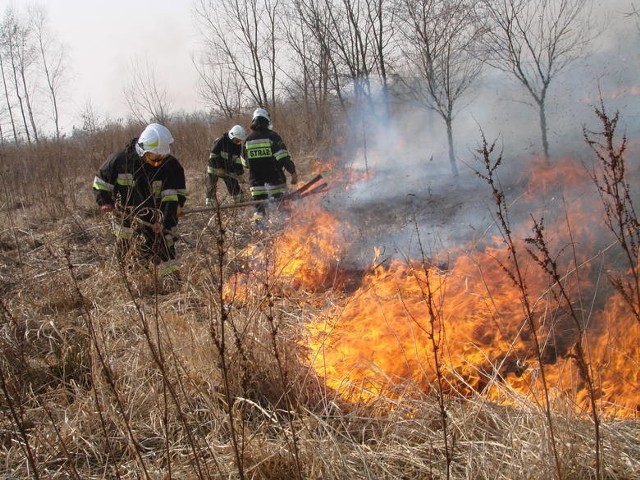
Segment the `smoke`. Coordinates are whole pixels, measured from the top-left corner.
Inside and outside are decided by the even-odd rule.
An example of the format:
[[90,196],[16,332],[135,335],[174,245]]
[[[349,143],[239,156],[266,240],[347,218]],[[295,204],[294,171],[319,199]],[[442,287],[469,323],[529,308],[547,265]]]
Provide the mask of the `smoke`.
[[[391,121],[383,115],[380,108],[351,112],[350,146],[342,151],[342,166],[353,174],[340,192],[335,188],[324,206],[358,232],[347,261],[365,267],[371,264],[374,248],[381,249],[385,258],[419,258],[425,254],[431,256],[496,232],[493,217],[496,208],[487,184],[478,178],[475,171],[481,168],[477,153],[483,134],[489,143],[496,142],[496,156],[501,153],[503,158],[498,174],[503,189],[513,204],[514,223],[528,221],[529,205],[521,199],[527,182],[523,176],[533,160],[542,153],[538,111],[520,84],[502,72],[486,70],[475,89],[463,100],[453,124],[456,157],[459,173],[456,178],[451,173],[445,124],[436,113],[414,104],[395,105]],[[577,59],[552,81],[546,106],[552,165],[564,156],[589,164],[594,158],[583,137],[583,129],[596,130],[600,127],[594,109],[602,100],[609,113],[620,112],[622,132],[634,141],[640,133],[639,109],[640,85],[637,78],[640,62],[638,19],[624,14],[632,8],[626,1],[596,3],[595,17],[603,31],[592,44],[592,51]],[[549,207],[561,198],[550,193],[548,198],[536,199]],[[582,185],[574,196],[583,197],[590,188],[595,196],[594,185]]]

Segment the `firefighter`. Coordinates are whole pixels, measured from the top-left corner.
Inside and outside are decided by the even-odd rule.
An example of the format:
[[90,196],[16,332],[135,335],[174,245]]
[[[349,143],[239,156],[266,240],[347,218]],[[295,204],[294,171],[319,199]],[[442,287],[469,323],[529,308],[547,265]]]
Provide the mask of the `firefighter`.
[[[251,127],[252,132],[246,138],[243,151],[243,155],[249,171],[249,181],[252,200],[264,200],[272,198],[276,199],[283,196],[287,190],[285,170],[290,174],[292,184],[298,183],[298,179],[295,165],[280,135],[271,129],[269,112],[262,108],[257,108],[253,113]],[[264,225],[265,205],[262,203],[257,205],[254,220],[258,226]]]
[[[116,250],[120,259],[124,259],[128,253],[136,251],[142,259],[150,259],[157,267],[158,277],[177,278],[178,267],[174,243],[177,235],[178,215],[186,200],[186,187],[184,169],[178,160],[169,152],[173,139],[168,129],[162,125],[153,122],[143,130],[139,137],[131,140],[124,149],[111,155],[101,166],[94,180],[93,187],[97,203],[103,213],[113,213],[113,227],[116,238]],[[135,239],[141,239],[139,250],[134,249]]]
[[207,172],[207,189],[205,202],[207,206],[212,206],[215,202],[218,179],[222,178],[226,186],[228,192],[233,198],[235,202],[241,201],[243,193],[239,182],[239,178],[244,172],[241,156],[242,152],[242,144],[246,137],[245,129],[239,125],[235,125],[228,131],[214,141],[209,157]]

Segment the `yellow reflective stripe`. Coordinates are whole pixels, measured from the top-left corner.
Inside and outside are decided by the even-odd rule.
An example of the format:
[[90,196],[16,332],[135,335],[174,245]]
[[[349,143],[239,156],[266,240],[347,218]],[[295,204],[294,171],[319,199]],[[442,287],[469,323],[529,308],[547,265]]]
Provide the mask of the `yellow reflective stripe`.
[[128,186],[132,186],[136,183],[132,174],[119,174],[117,178],[116,183],[119,185]]
[[178,201],[178,191],[174,189],[168,189],[161,192],[161,202]]
[[270,148],[271,146],[271,142],[267,140],[252,140],[247,142],[246,143],[246,148]]
[[116,237],[124,239],[132,239],[135,234],[135,230],[132,228],[124,226],[118,223],[113,223],[112,227],[114,233]]
[[277,185],[272,185],[256,186],[250,187],[250,190],[252,197],[263,195],[271,195],[275,194],[284,193],[287,191],[286,184],[281,184]]
[[162,262],[158,264],[158,276],[163,277],[180,269],[177,260],[167,260],[169,261]]
[[254,140],[247,142],[245,146],[246,150],[246,154],[248,159],[257,159],[268,158],[272,156],[272,150],[270,141],[258,140]]
[[212,167],[207,167],[207,174],[213,174],[215,169]]
[[262,186],[255,186],[250,187],[251,194],[263,194],[267,192],[267,191],[266,187]]
[[94,179],[93,186],[94,189],[99,190],[110,192],[112,192],[114,188],[114,186],[113,185],[106,182],[99,177],[97,175]]
[[273,156],[278,160],[290,155],[286,149],[282,149],[274,154]]

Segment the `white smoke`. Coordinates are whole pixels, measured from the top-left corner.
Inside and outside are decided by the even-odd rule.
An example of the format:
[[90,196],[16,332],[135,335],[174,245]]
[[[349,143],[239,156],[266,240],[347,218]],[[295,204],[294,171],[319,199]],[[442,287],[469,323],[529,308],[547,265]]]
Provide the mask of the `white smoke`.
[[[353,150],[345,154],[344,166],[365,177],[351,184],[341,193],[333,192],[326,203],[327,207],[357,229],[361,237],[351,253],[352,261],[369,263],[374,247],[382,248],[387,256],[417,258],[423,249],[435,251],[449,248],[464,239],[476,238],[491,229],[493,206],[488,188],[473,172],[481,166],[474,160],[483,133],[489,142],[495,141],[504,158],[498,173],[506,193],[510,193],[511,186],[520,176],[524,163],[542,152],[538,112],[522,86],[502,72],[487,70],[467,99],[468,104],[458,112],[453,127],[459,176],[454,178],[449,163],[445,124],[437,114],[413,104],[396,108],[391,122],[370,112],[354,112],[350,139]],[[574,62],[552,82],[546,106],[551,157],[569,156],[587,161],[593,155],[583,139],[583,128],[599,128],[593,107],[599,106],[601,95],[608,112],[620,111],[622,132],[632,139],[640,136],[640,121],[638,117],[640,59],[638,18],[627,15],[632,9],[632,4],[625,1],[597,2],[595,18],[601,22],[602,32],[592,44],[592,50]]]

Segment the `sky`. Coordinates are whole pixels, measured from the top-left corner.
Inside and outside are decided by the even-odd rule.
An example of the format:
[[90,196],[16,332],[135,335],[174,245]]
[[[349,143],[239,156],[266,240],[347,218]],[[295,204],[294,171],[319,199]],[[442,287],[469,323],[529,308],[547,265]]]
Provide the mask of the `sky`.
[[[171,111],[193,111],[205,108],[197,92],[197,72],[191,60],[199,49],[199,35],[192,14],[192,0],[36,0],[45,10],[52,35],[63,44],[67,54],[68,77],[61,109],[65,115],[64,128],[68,130],[74,124],[79,124],[81,114],[89,103],[101,120],[127,117],[129,111],[123,89],[130,79],[130,73],[134,62],[148,63],[162,78],[157,84],[166,89]],[[612,78],[616,75],[635,75],[638,67],[638,28],[622,13],[631,11],[631,6],[640,4],[640,0],[595,0],[596,18],[611,16],[617,20],[607,27],[598,41],[611,64],[603,68],[602,60],[588,67],[588,78],[605,76]],[[34,0],[0,0],[0,13],[10,5],[22,12]],[[586,90],[581,84],[574,92]],[[623,23],[625,31],[618,27]],[[472,118],[474,126],[478,118]],[[505,92],[501,91],[498,96],[504,96]],[[593,85],[587,89],[593,92]],[[481,107],[485,111],[494,110]]]
[[[44,7],[52,35],[63,44],[67,53],[68,68],[67,94],[63,102],[67,125],[77,123],[88,102],[103,119],[125,117],[128,111],[123,89],[128,81],[132,61],[148,62],[164,80],[157,84],[166,88],[172,109],[190,111],[201,108],[197,91],[197,75],[191,59],[197,48],[198,37],[191,13],[191,2],[174,0],[47,0],[36,2]],[[23,10],[32,0],[0,0],[0,8],[3,13],[8,5],[12,5],[18,10]]]

